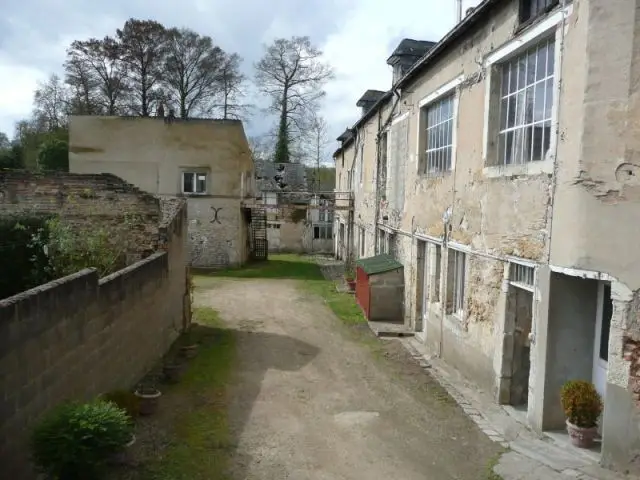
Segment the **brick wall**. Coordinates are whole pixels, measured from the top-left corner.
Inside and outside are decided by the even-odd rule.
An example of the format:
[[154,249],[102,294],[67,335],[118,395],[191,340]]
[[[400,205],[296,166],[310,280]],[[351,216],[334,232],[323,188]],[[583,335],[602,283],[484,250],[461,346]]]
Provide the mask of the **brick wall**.
[[[103,392],[133,386],[166,351],[184,324],[189,321],[188,292],[186,278],[186,205],[180,201],[159,202],[152,197],[129,190],[118,192],[115,198],[107,199],[108,190],[124,186],[101,187],[116,177],[95,176],[93,183],[97,178],[96,194],[111,205],[127,202],[157,220],[153,240],[143,240],[157,252],[107,277],[99,279],[95,271],[87,269],[0,301],[0,463],[7,478],[19,480],[34,478],[29,466],[26,441],[32,427],[42,414],[66,399],[88,400]],[[36,190],[30,194],[23,186],[0,183],[5,196],[0,207],[5,212],[14,200],[6,201],[7,193],[29,198],[41,209],[53,198],[51,192],[61,186],[55,181],[35,182]],[[108,204],[101,212],[106,217],[118,216],[109,211]]]
[[80,228],[105,227],[125,246],[129,264],[134,262],[154,251],[158,238],[158,226],[161,219],[160,200],[152,195],[141,191],[134,186],[111,174],[91,174],[55,173],[39,174],[23,171],[0,171],[0,215],[23,214],[55,214],[76,225]]

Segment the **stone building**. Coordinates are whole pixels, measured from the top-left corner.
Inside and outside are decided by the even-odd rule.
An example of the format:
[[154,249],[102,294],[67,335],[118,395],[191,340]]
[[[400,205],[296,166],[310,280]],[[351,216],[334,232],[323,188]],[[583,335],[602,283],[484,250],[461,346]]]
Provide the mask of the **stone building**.
[[275,163],[267,161],[256,161],[256,189],[259,193],[258,202],[266,209],[268,248],[270,252],[331,253],[333,249],[333,218],[335,207],[335,195],[329,191],[318,191],[307,176],[307,167],[300,163]]
[[70,171],[80,173],[112,173],[150,193],[164,197],[179,196],[187,198],[189,223],[189,256],[191,265],[199,267],[221,267],[242,264],[248,260],[250,249],[250,215],[242,206],[242,200],[252,195],[253,183],[253,162],[242,123],[236,120],[178,119],[90,116],[73,116],[70,120]]
[[640,134],[637,120],[640,100],[639,2],[627,0],[536,1],[530,0],[484,0],[437,43],[411,42],[427,51],[406,61],[387,92],[377,94],[357,122],[337,139],[342,143],[335,153],[337,190],[351,190],[356,198],[354,215],[336,214],[335,255],[363,257],[387,251],[405,266],[404,321],[431,350],[487,391],[493,391],[496,402],[514,405],[537,431],[562,430],[565,419],[558,396],[564,381],[578,378],[592,381],[603,396],[601,463],[607,467],[640,472],[640,368],[640,251],[636,247],[640,221]]

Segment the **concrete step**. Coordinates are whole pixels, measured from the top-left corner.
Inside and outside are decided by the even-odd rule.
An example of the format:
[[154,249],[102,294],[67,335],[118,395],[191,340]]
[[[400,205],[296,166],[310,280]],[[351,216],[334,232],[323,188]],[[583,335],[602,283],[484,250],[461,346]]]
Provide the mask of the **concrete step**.
[[414,337],[414,332],[409,329],[408,327],[403,324],[399,323],[383,322],[373,321],[369,321],[368,324],[371,329],[377,337]]

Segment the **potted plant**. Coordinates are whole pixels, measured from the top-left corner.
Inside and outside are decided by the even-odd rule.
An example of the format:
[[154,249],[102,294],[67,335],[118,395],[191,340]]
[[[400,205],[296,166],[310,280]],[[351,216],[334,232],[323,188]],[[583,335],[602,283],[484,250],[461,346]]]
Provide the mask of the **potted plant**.
[[355,291],[355,284],[356,286],[355,275],[354,270],[352,266],[347,266],[345,270],[344,277],[350,291]]
[[185,358],[189,359],[193,358],[197,355],[198,351],[198,343],[197,338],[191,327],[185,330],[180,339],[180,354]]
[[102,478],[106,473],[110,460],[132,440],[133,432],[133,424],[126,412],[109,401],[99,400],[88,403],[66,403],[47,413],[31,432],[30,446],[35,466],[48,478],[70,480]]
[[154,381],[148,381],[140,384],[135,391],[135,395],[139,398],[139,411],[140,415],[147,416],[154,414],[157,410],[160,396],[162,395],[161,391],[157,389]]
[[580,380],[572,380],[565,383],[561,390],[561,403],[566,416],[567,429],[573,445],[583,448],[589,448],[593,446],[594,440],[598,435],[597,423],[603,408],[603,404],[600,396],[592,383]]
[[184,363],[178,359],[174,358],[165,361],[163,365],[163,372],[165,380],[169,383],[178,383],[184,371]]

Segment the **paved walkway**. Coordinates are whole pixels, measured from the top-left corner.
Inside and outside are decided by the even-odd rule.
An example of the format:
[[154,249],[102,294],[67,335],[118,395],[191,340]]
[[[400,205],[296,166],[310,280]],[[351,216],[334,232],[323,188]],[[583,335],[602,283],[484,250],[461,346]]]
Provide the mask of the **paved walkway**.
[[234,440],[234,478],[238,480],[265,479],[325,480],[490,480],[488,466],[500,451],[500,446],[483,433],[432,377],[422,369],[399,341],[378,342],[364,325],[355,330],[344,326],[320,298],[304,291],[294,280],[228,280],[216,279],[208,289],[198,288],[195,303],[215,308],[229,327],[236,331],[238,361],[237,380],[231,388],[230,424]]
[[496,405],[490,397],[465,379],[456,371],[439,360],[429,355],[422,344],[416,338],[406,340],[402,342],[412,355],[451,395],[473,421],[493,440],[510,449],[506,454],[502,455],[494,470],[498,474],[505,480],[566,480],[570,478],[581,480],[619,480],[628,478],[604,469],[597,464],[599,458],[596,454],[573,447],[567,443],[561,443],[548,436],[539,436],[517,419],[515,412],[509,407]]

